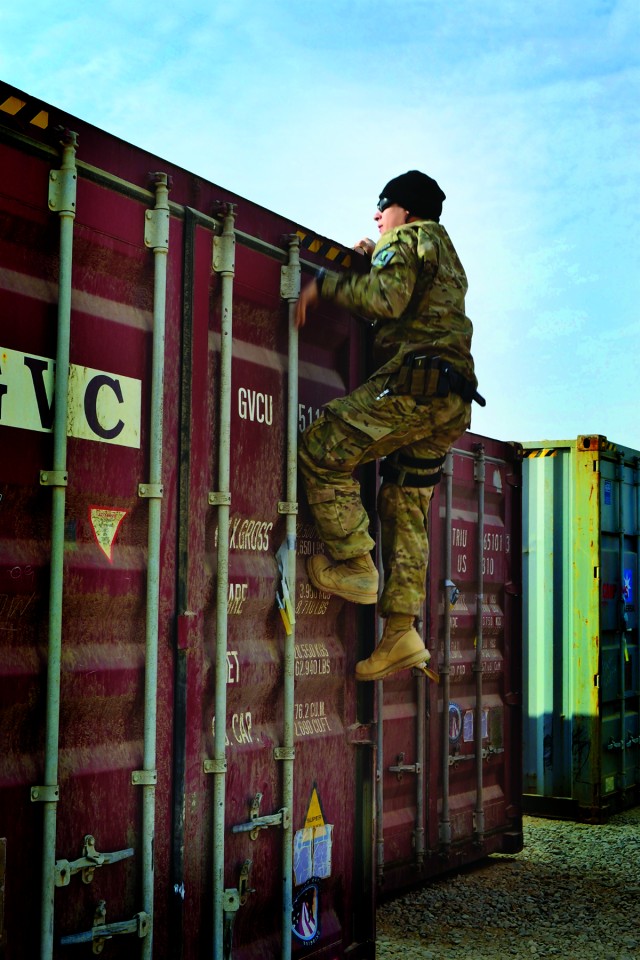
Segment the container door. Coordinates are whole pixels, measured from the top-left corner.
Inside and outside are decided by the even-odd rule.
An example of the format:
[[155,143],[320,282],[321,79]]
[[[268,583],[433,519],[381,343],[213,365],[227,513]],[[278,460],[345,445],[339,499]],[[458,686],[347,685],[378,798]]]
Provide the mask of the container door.
[[[582,728],[573,745],[574,690],[572,680],[573,662],[574,584],[573,575],[577,530],[588,529],[595,521],[588,512],[595,506],[595,498],[575,499],[576,461],[574,447],[555,443],[545,447],[525,449],[523,467],[524,719],[523,754],[524,790],[528,805],[543,806],[536,798],[557,797],[566,808],[571,802],[573,790],[573,750],[580,740],[589,743],[590,731]],[[597,691],[591,686],[583,693],[592,700],[592,709],[586,712],[595,716]],[[587,557],[586,567],[597,565],[597,550],[594,546],[592,557]],[[589,464],[589,483],[595,474]]]
[[[234,960],[281,956],[285,941],[293,954],[334,959],[350,949],[355,957],[372,955],[374,913],[371,876],[372,744],[359,724],[353,678],[358,628],[355,608],[314,591],[304,574],[304,558],[321,548],[299,493],[297,579],[291,586],[295,617],[295,702],[291,704],[295,729],[294,806],[283,811],[283,761],[279,755],[284,724],[283,656],[286,627],[276,600],[282,581],[277,554],[285,542],[285,466],[287,431],[288,322],[286,305],[280,298],[281,259],[241,234],[237,238],[233,303],[230,484],[231,494],[228,569],[227,716],[215,716],[215,677],[218,509],[208,496],[217,489],[219,442],[218,404],[220,349],[219,281],[211,272],[212,231],[197,223],[187,226],[192,309],[185,313],[180,504],[180,636],[177,726],[182,731],[183,781],[177,804],[182,816],[185,957],[199,957],[212,936],[212,870],[216,868],[212,822],[213,783],[209,773],[215,725],[223,723],[226,735],[226,786],[224,848],[224,889],[239,894],[225,901],[225,942]],[[300,345],[299,423],[302,430],[324,402],[348,389],[358,341],[346,317],[327,314],[316,317]],[[289,818],[293,829],[293,916],[283,917],[283,816]],[[251,211],[243,211],[245,228]]]
[[[227,577],[218,556],[220,521],[221,279],[211,268],[220,188],[78,121],[1,85],[3,191],[0,197],[0,388],[0,705],[4,760],[0,774],[0,866],[6,889],[0,943],[13,960],[40,956],[40,876],[55,877],[52,954],[56,960],[93,945],[118,957],[192,960],[212,956],[212,915],[224,914],[224,956],[370,957],[374,952],[373,819],[373,739],[370,695],[355,688],[354,667],[369,614],[310,589],[303,560],[322,547],[298,493],[297,574],[290,590],[295,617],[294,695],[286,706],[283,695],[285,626],[276,598],[283,588],[278,556],[295,504],[286,501],[285,466],[289,323],[280,281],[291,223],[245,200],[236,242],[231,388],[230,532]],[[59,275],[59,222],[48,206],[49,172],[60,167],[50,132],[59,126],[79,133],[71,308],[71,374],[67,477],[52,477],[51,425]],[[326,307],[299,339],[299,429],[303,429],[326,401],[352,388],[362,378],[360,328],[344,314]],[[52,480],[65,487],[61,682],[47,705],[48,639]],[[223,837],[211,828],[215,818],[213,745],[216,726],[226,737]],[[46,713],[59,703],[58,783],[43,783]],[[159,327],[154,252],[168,241],[164,344],[152,345]],[[169,216],[156,217],[147,171],[166,169],[171,184]],[[286,709],[294,731],[293,800],[285,809],[283,732]],[[216,677],[218,585],[226,579],[226,663]],[[43,863],[43,803],[56,806],[55,856]],[[161,483],[151,482],[150,436],[163,423]],[[314,268],[340,251],[303,234]],[[151,559],[152,503],[161,504],[157,569]],[[164,399],[153,410],[154,358],[161,360]],[[215,685],[222,671],[226,714],[215,716]],[[291,911],[283,910],[287,863],[292,866]],[[158,590],[156,615],[148,617],[149,586]],[[148,764],[147,736],[152,724],[156,763]],[[283,851],[283,824],[291,825],[291,849]],[[213,892],[222,873],[223,895],[215,902]],[[152,618],[158,628],[149,647]]]
[[520,602],[520,465],[518,453],[511,445],[467,433],[458,441],[433,498],[430,516],[430,559],[424,635],[441,682],[435,683],[417,671],[401,673],[383,682],[383,759],[379,765],[383,780],[383,824],[384,870],[378,869],[385,894],[494,852],[520,849],[522,840],[520,798],[521,769]]
[[[0,470],[0,619],[2,766],[0,800],[0,831],[6,839],[6,943],[8,955],[18,960],[40,956],[41,873],[44,802],[56,802],[55,862],[46,865],[46,877],[55,876],[53,955],[67,957],[75,942],[96,942],[100,924],[123,924],[126,928],[113,933],[112,949],[118,957],[139,957],[144,929],[137,921],[142,907],[142,770],[145,714],[145,650],[149,504],[138,488],[148,480],[154,255],[144,245],[145,213],[154,200],[126,197],[81,175],[78,184],[73,250],[69,408],[62,611],[61,683],[47,700],[48,642],[52,491],[45,476],[52,463],[52,411],[59,275],[58,219],[47,207],[49,171],[60,167],[60,159],[35,157],[8,143],[3,146],[3,184],[0,247],[0,315],[4,318],[0,343],[0,441],[3,452]],[[172,734],[170,709],[159,713],[156,872],[168,871]],[[174,513],[165,500],[161,533],[161,603],[164,610],[174,609]],[[51,709],[59,718],[57,797],[42,787],[46,716]],[[173,680],[170,664],[161,656],[157,684],[171,701]],[[167,338],[166,377],[176,383],[176,342]],[[160,649],[169,649],[170,616],[160,620]],[[157,910],[155,928],[161,943],[166,934],[166,910]],[[169,430],[165,454],[170,465],[176,461]]]
[[600,465],[601,559],[600,580],[601,616],[600,649],[601,741],[602,772],[600,786],[603,806],[609,803],[627,805],[637,798],[640,781],[639,710],[638,612],[637,608],[639,519],[638,514],[639,490],[638,453],[624,448],[618,448],[617,455],[603,454]]
[[636,590],[638,563],[638,452],[611,443],[603,437],[583,435],[572,441],[530,444],[525,452],[524,517],[526,682],[524,772],[526,802],[528,810],[599,820],[616,808],[634,803],[638,795],[638,628]]

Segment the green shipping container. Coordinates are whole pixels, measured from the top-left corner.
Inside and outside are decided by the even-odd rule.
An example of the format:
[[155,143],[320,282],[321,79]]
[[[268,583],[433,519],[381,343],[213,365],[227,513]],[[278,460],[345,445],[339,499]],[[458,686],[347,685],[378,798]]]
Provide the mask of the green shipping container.
[[640,509],[640,452],[608,441],[603,436],[580,436],[575,440],[523,444],[523,519],[524,741],[523,746],[525,811],[602,821],[614,810],[640,803],[640,774],[638,600]]

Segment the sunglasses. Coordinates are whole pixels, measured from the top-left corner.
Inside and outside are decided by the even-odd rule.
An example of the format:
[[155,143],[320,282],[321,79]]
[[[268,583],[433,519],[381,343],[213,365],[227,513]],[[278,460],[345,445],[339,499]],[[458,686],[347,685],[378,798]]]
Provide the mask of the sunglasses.
[[381,197],[377,204],[377,209],[379,212],[383,212],[389,207],[395,204],[396,201],[385,197]]

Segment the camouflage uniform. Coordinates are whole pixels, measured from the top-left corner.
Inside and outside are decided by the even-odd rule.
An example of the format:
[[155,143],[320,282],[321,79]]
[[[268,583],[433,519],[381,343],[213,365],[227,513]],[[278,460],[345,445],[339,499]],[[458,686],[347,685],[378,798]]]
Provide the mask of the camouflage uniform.
[[[403,456],[426,461],[442,457],[470,424],[470,404],[454,392],[445,397],[395,394],[405,356],[417,351],[449,361],[454,369],[476,385],[470,348],[473,326],[463,310],[467,283],[464,271],[445,228],[432,220],[419,220],[384,232],[373,252],[369,275],[326,274],[321,281],[320,294],[374,323],[376,347],[395,350],[392,358],[352,394],[327,403],[321,416],[308,427],[301,439],[299,462],[310,507],[320,536],[337,562],[364,555],[374,547],[354,470],[361,464],[402,451]],[[401,486],[393,482],[383,482],[378,497],[385,585],[379,609],[384,618],[393,613],[420,614],[424,599],[428,557],[427,514],[433,486]],[[433,469],[415,469],[411,474],[433,475]]]

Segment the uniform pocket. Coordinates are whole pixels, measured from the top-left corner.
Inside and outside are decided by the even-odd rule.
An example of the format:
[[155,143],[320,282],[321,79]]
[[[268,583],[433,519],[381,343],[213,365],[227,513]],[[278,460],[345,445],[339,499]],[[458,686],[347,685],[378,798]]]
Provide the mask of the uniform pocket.
[[373,378],[347,396],[331,401],[327,406],[327,410],[344,423],[368,437],[372,444],[382,440],[390,434],[401,436],[404,430],[408,431],[416,406],[415,399],[406,395],[397,395],[390,392],[387,386],[388,376]]
[[338,498],[334,489],[324,489],[308,490],[307,497],[319,534],[324,541],[341,540],[350,535],[362,525],[364,511],[358,494],[349,494],[341,493]]

